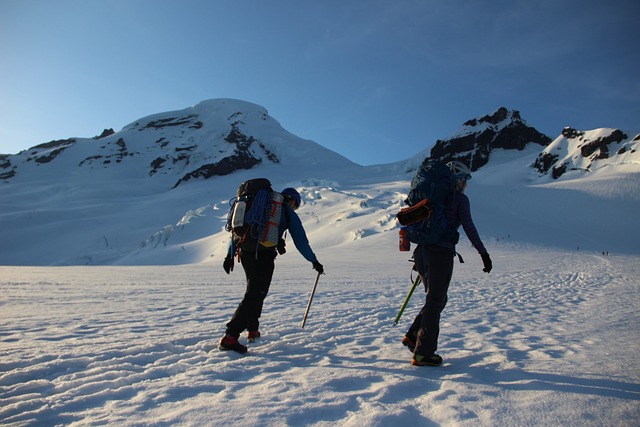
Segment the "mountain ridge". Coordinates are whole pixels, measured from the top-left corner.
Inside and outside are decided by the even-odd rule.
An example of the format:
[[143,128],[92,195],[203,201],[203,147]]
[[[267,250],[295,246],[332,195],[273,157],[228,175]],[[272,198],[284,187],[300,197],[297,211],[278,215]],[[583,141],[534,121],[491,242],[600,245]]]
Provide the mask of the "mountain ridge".
[[[290,134],[260,106],[236,100],[209,100],[184,110],[151,115],[130,123],[117,133],[107,130],[95,138],[73,138],[42,144],[13,156],[0,156],[0,240],[0,265],[104,265],[181,264],[215,262],[225,255],[228,234],[224,230],[230,200],[241,181],[259,176],[269,177],[275,188],[296,187],[302,195],[303,205],[299,212],[315,251],[372,241],[368,238],[397,229],[395,214],[402,206],[414,171],[430,153],[426,150],[405,161],[375,166],[360,166],[318,144]],[[499,239],[506,233],[519,241],[565,247],[607,248],[634,252],[639,232],[628,231],[640,201],[636,140],[627,141],[608,143],[610,156],[605,159],[601,152],[604,142],[589,145],[584,154],[592,157],[589,170],[571,170],[554,180],[552,167],[546,174],[532,167],[543,146],[533,141],[512,149],[487,145],[487,163],[476,170],[469,191],[475,204],[481,232]],[[513,110],[505,110],[510,120],[495,120],[503,115],[488,115],[466,122],[449,143],[456,147],[457,137],[472,135],[486,138],[488,129],[496,135],[509,124],[522,120]],[[603,218],[616,218],[613,231],[600,228],[601,217],[583,214],[600,205]],[[582,156],[583,141],[567,150],[573,156]],[[243,155],[255,164],[249,168],[241,163],[232,163]],[[470,150],[450,150],[457,155],[467,156]],[[611,135],[614,130],[601,130],[599,136]],[[575,218],[582,218],[580,225],[574,224]],[[565,136],[560,145],[571,139]]]
[[[22,173],[39,173],[29,165],[43,166],[55,161],[70,151],[78,151],[74,159],[80,168],[107,168],[125,163],[135,157],[143,156],[144,166],[136,165],[136,169],[155,179],[166,177],[164,184],[175,188],[189,181],[227,175],[240,170],[248,170],[262,164],[282,164],[287,166],[297,162],[324,162],[326,167],[349,167],[357,165],[348,159],[312,141],[300,138],[288,132],[261,106],[245,101],[224,98],[206,100],[185,109],[153,114],[131,122],[118,132],[108,129],[93,138],[69,138],[40,144],[14,155],[0,154],[0,181],[9,182]],[[403,164],[406,169],[414,171],[422,160],[414,157],[429,157],[445,162],[456,160],[464,162],[475,172],[488,163],[492,151],[497,149],[522,150],[530,144],[541,147],[541,153],[531,166],[540,175],[558,179],[568,170],[589,172],[603,165],[639,163],[638,146],[640,135],[632,132],[605,128],[586,131],[566,127],[555,140],[526,124],[519,111],[500,107],[496,112],[468,120],[449,138],[436,141],[430,149],[424,150],[409,159],[390,164]],[[67,163],[64,168],[74,168],[73,164]],[[589,156],[589,165],[583,165]],[[563,151],[562,157],[556,151]]]

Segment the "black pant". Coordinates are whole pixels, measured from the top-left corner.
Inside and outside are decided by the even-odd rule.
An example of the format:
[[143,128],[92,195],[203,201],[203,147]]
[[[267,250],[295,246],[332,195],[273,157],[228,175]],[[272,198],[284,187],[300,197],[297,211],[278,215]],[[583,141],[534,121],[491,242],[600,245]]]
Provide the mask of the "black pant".
[[407,334],[409,336],[417,336],[415,354],[430,356],[436,352],[439,333],[440,316],[447,303],[447,294],[453,271],[454,254],[448,249],[432,245],[427,246],[420,246],[420,253],[414,256],[415,261],[423,264],[417,266],[419,272],[426,272],[421,277],[425,280],[426,292],[426,298],[424,306],[416,317]]
[[275,250],[267,250],[263,251],[253,252],[241,251],[241,263],[245,272],[247,283],[245,294],[242,301],[237,308],[232,318],[227,325],[226,333],[237,338],[245,329],[249,331],[257,331],[259,327],[259,319],[261,315],[264,300],[267,295],[273,275],[275,265],[274,261],[276,256]]

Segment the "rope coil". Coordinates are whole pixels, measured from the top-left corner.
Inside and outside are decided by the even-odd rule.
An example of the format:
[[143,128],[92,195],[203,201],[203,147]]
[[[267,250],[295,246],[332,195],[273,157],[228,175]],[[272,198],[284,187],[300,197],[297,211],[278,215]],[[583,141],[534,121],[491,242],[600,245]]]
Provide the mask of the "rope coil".
[[269,192],[265,189],[261,189],[254,195],[251,207],[245,216],[246,223],[249,224],[252,237],[258,239],[267,222],[268,217],[267,208],[269,200]]

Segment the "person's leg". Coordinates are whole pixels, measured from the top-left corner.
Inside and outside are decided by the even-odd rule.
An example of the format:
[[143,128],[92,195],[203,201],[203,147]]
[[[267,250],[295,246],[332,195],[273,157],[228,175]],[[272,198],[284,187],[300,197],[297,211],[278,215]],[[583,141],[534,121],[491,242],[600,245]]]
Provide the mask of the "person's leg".
[[251,332],[259,331],[259,319],[261,316],[264,301],[268,293],[272,279],[275,266],[275,254],[266,251],[259,254],[256,271],[260,272],[254,281],[257,294],[254,300],[254,305],[252,306],[247,319],[247,330]]
[[258,329],[258,319],[260,316],[264,299],[268,292],[274,269],[274,260],[275,256],[269,251],[265,251],[256,253],[248,252],[241,252],[241,262],[246,275],[247,283],[245,294],[242,300],[231,319],[227,325],[227,334],[237,338],[246,329],[254,331]]
[[[413,257],[415,268],[421,279],[426,293],[427,291],[427,281],[426,274],[427,268],[423,249],[423,245],[417,245],[415,251],[414,249]],[[406,339],[403,337],[403,344],[408,347],[413,351],[417,340],[417,336],[421,325],[424,307],[415,318],[405,335]],[[407,339],[411,341],[412,345],[407,341]]]
[[430,246],[424,250],[425,262],[428,273],[427,278],[428,289],[425,304],[422,310],[422,319],[417,339],[415,353],[424,356],[430,356],[434,354],[437,348],[439,329],[440,315],[447,302],[447,295],[448,289],[452,275],[454,258],[452,252],[444,248]]

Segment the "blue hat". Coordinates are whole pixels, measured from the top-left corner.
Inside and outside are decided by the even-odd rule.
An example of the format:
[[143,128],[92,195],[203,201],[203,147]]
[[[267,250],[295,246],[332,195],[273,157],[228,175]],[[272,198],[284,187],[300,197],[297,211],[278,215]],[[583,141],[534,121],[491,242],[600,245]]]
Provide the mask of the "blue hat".
[[301,202],[301,197],[299,193],[296,189],[289,187],[290,188],[286,188],[280,193],[286,198],[284,199],[294,200],[295,208],[296,209],[300,206]]

